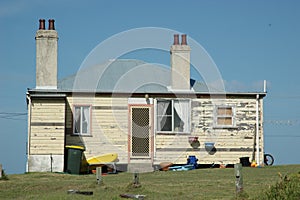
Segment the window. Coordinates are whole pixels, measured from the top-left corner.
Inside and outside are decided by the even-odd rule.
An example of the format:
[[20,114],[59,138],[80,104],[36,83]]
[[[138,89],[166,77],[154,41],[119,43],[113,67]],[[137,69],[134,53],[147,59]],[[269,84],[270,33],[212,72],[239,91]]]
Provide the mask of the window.
[[189,117],[190,115],[190,108],[189,110],[190,101],[188,100],[157,100],[157,131],[162,132],[190,133]]
[[221,127],[219,128],[225,127],[223,128],[230,127],[234,127],[235,124],[234,119],[234,107],[230,106],[218,106],[216,107],[215,108],[215,118],[214,123],[215,127]]
[[90,133],[90,106],[75,106],[74,109],[74,134],[85,135],[89,135]]

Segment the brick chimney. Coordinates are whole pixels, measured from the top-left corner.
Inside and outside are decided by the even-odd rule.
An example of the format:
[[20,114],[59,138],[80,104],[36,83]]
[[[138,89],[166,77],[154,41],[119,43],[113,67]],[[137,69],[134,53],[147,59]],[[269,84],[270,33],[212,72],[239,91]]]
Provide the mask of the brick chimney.
[[189,45],[187,45],[187,39],[186,34],[181,35],[181,44],[179,44],[179,35],[175,33],[174,38],[174,42],[170,49],[171,57],[171,89],[174,90],[190,90],[190,50],[191,50]]
[[37,30],[35,39],[36,41],[36,89],[57,89],[57,51],[58,35],[55,29],[54,24],[54,19],[49,19],[48,22],[49,23],[48,30],[45,29],[45,20],[40,18],[39,23],[39,30]]

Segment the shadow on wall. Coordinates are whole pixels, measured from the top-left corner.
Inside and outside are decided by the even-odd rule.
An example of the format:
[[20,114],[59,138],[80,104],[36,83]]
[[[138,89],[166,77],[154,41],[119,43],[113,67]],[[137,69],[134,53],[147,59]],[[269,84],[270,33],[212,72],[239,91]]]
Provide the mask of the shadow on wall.
[[[69,102],[67,102],[66,107],[66,126],[65,145],[66,145],[65,149],[64,154],[64,171],[67,172],[68,172],[68,167],[71,165],[67,162],[69,161],[70,163],[70,159],[68,157],[68,153],[69,149],[67,148],[66,148],[68,146],[76,146],[83,147],[85,150],[85,144],[82,138],[82,136],[73,134],[73,117],[74,115],[73,110],[70,105]],[[86,158],[84,153],[82,153],[82,155],[79,166],[80,166],[80,169],[77,169],[81,172],[80,173],[88,171],[87,170],[87,163]]]

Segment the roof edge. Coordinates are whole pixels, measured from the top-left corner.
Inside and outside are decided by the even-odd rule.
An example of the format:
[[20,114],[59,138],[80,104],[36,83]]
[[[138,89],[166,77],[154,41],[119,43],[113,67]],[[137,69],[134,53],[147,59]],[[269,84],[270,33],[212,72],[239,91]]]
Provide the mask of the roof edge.
[[86,95],[91,95],[98,96],[102,94],[105,95],[114,95],[118,96],[122,95],[127,96],[143,95],[147,94],[152,95],[159,95],[157,96],[166,95],[181,95],[179,96],[185,95],[190,96],[195,95],[222,96],[222,95],[229,96],[254,96],[259,95],[260,98],[267,96],[267,92],[195,92],[190,90],[186,91],[174,91],[158,93],[159,92],[138,92],[134,93],[124,92],[115,92],[97,91],[93,91],[79,90],[75,91],[55,90],[50,90],[32,89],[28,89],[27,92],[31,96],[39,96],[44,95],[45,97],[48,96],[55,96],[57,97],[62,96],[60,97],[66,96],[72,94],[81,95],[79,94]]

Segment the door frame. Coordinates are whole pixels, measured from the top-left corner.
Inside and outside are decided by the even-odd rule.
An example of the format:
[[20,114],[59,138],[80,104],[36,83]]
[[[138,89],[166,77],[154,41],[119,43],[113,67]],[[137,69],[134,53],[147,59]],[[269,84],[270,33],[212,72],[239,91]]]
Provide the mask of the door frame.
[[[151,163],[153,163],[154,155],[154,111],[153,107],[154,108],[153,104],[129,104],[128,107],[128,162],[129,164],[131,160],[138,159],[147,160],[151,160]],[[133,107],[140,108],[149,108],[149,127],[150,125],[149,132],[149,136],[150,141],[149,148],[150,148],[149,153],[149,157],[133,157],[132,154],[132,140],[131,142],[132,136],[132,130],[131,132],[132,126],[131,128],[132,122],[132,108],[135,108]]]

